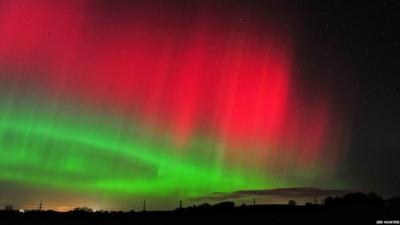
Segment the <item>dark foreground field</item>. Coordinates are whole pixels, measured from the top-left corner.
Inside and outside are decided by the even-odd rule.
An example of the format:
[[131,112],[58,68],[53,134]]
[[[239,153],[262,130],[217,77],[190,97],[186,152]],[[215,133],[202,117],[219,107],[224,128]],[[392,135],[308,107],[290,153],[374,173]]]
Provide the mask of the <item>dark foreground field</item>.
[[161,224],[171,223],[180,224],[191,224],[196,223],[207,224],[215,222],[223,224],[230,223],[253,224],[340,224],[379,224],[381,220],[383,225],[385,223],[398,224],[400,217],[400,213],[399,209],[380,208],[344,208],[336,209],[319,206],[257,206],[255,207],[250,207],[227,209],[190,210],[176,211],[128,212],[98,213],[72,212],[65,213],[55,212],[33,212],[21,213],[1,212],[1,220],[0,224],[18,224],[25,225],[36,224],[40,225],[51,224],[144,224],[142,223]]
[[178,209],[171,211],[122,212],[94,212],[76,211],[66,212],[44,211],[31,211],[22,213],[18,211],[0,211],[0,224],[4,225],[13,224],[29,225],[32,224],[45,225],[50,224],[54,225],[73,224],[199,224],[229,224],[233,223],[238,224],[399,224],[400,216],[400,205],[352,204],[315,205],[309,204],[304,206],[284,205],[258,205],[234,207],[233,203],[226,202],[212,206],[202,206]]

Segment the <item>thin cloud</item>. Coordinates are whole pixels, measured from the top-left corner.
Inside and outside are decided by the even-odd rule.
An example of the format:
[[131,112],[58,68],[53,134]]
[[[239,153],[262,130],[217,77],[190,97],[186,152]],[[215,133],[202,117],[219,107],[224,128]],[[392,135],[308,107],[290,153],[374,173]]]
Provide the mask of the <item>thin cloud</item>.
[[245,197],[255,197],[259,196],[266,197],[297,198],[306,197],[314,197],[335,196],[339,196],[344,195],[349,193],[358,192],[357,190],[333,189],[324,189],[308,187],[296,187],[292,188],[281,188],[277,189],[257,190],[242,190],[234,192],[226,193],[214,193],[207,196],[198,197],[193,199],[199,201],[221,201],[232,200]]

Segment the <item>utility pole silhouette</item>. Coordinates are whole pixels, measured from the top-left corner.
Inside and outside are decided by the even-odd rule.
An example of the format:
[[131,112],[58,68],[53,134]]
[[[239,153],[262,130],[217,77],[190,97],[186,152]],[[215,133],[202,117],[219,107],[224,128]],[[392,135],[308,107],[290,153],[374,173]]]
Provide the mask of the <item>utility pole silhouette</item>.
[[179,203],[179,208],[182,209],[182,200],[180,200]]
[[143,212],[147,211],[146,210],[146,200],[144,200],[143,205]]
[[42,210],[42,206],[43,204],[42,199],[39,204],[38,210],[41,211]]
[[256,205],[256,201],[254,197],[253,200],[253,205]]
[[316,195],[314,198],[314,203],[317,204],[318,204],[318,200]]

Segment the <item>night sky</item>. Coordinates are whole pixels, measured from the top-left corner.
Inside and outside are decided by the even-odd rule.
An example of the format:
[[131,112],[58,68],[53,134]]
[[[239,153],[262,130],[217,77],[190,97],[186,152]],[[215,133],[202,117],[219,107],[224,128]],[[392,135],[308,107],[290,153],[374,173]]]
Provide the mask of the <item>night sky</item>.
[[301,52],[307,55],[304,61],[300,59],[299,63],[305,68],[303,73],[313,77],[320,76],[328,76],[334,83],[335,88],[332,93],[342,102],[346,102],[346,110],[347,137],[348,151],[340,168],[341,178],[358,187],[365,187],[385,195],[399,195],[400,188],[398,167],[396,163],[399,157],[400,123],[400,90],[398,74],[400,73],[400,36],[397,30],[400,17],[399,13],[400,7],[399,3],[395,1],[374,1],[376,2],[328,3],[298,5],[301,10],[301,18],[297,22],[297,30],[303,34]]
[[[0,1],[0,205],[13,204],[19,208],[35,208],[42,199],[46,209],[67,210],[81,205],[98,209],[139,209],[145,199],[151,209],[174,208],[181,198],[189,205],[214,193],[250,193],[254,190],[314,187],[320,193],[342,193],[347,190],[374,191],[386,197],[400,194],[400,175],[397,164],[400,145],[400,87],[397,82],[400,71],[400,36],[397,31],[400,14],[400,3],[395,1],[355,2],[291,1],[287,3],[268,1]],[[280,191],[263,191],[268,194],[275,193],[280,196],[264,197],[265,203],[288,202]]]

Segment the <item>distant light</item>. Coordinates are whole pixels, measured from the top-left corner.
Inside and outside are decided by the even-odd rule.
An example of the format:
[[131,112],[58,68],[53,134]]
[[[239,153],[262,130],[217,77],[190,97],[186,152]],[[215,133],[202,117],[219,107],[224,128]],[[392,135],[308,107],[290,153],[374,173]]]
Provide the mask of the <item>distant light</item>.
[[19,209],[19,211],[20,213],[24,213],[26,211],[23,209]]

